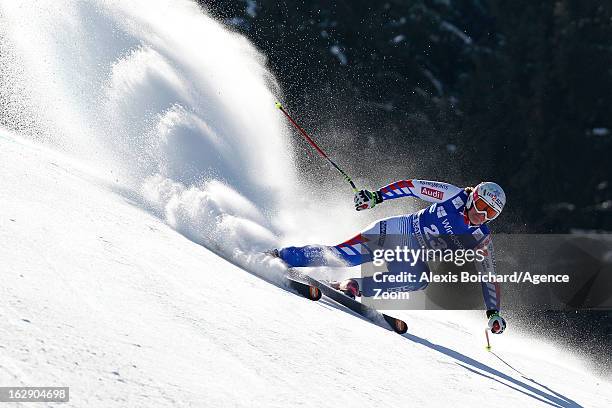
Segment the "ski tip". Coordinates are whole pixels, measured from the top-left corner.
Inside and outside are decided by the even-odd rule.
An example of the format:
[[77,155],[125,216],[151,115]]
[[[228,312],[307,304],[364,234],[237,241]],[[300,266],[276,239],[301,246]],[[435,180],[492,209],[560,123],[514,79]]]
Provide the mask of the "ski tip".
[[282,109],[282,106],[280,102],[275,102],[275,104],[276,108],[281,109]]
[[302,296],[313,301],[318,301],[322,296],[322,291],[318,287],[311,285],[289,278],[287,279],[289,286]]
[[399,319],[396,319],[394,326],[394,331],[399,334],[404,334],[407,332],[408,328],[407,324],[403,321]]
[[309,298],[314,301],[318,301],[321,298],[322,294],[320,289],[314,286],[310,286],[309,289]]
[[407,324],[402,320],[389,316],[385,314],[382,314],[382,316],[386,321],[392,330],[399,334],[404,334],[407,332],[408,328]]

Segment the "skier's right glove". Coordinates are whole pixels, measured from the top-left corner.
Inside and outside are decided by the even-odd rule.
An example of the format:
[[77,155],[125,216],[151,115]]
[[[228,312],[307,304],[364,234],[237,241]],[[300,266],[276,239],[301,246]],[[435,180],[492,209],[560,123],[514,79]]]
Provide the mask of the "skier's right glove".
[[488,325],[489,328],[492,334],[499,334],[503,333],[506,327],[506,323],[504,319],[500,316],[497,310],[492,309],[487,311],[487,317],[489,318]]
[[355,194],[354,198],[355,210],[359,211],[372,208],[377,204],[381,203],[383,201],[381,193],[379,191],[371,192],[367,190],[361,190]]

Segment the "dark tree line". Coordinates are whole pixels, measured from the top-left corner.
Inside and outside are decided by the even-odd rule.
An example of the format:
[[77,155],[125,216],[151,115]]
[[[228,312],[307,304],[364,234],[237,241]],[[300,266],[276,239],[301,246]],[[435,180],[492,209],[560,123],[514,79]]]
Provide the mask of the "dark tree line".
[[[341,0],[337,1],[303,0],[199,0],[209,12],[249,37],[268,58],[268,65],[281,83],[286,103],[299,108],[300,117],[309,127],[318,129],[317,136],[338,155],[355,156],[355,150],[374,160],[392,152],[405,160],[420,158],[418,174],[403,174],[407,177],[434,178],[468,184],[483,179],[492,179],[503,185],[509,197],[506,229],[545,232],[564,232],[574,228],[612,230],[612,167],[609,162],[612,151],[612,1],[567,0],[543,1],[516,0],[511,2],[470,0],[390,1]],[[341,130],[348,126],[350,144],[326,135],[326,130]],[[375,185],[388,181],[389,174],[359,174]],[[350,159],[355,174],[364,173],[364,166]]]

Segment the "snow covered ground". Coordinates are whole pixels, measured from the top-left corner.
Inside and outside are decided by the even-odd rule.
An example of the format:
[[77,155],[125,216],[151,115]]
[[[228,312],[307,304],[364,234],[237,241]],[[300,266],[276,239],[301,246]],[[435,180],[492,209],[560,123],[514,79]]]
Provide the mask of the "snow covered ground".
[[[293,163],[290,133],[273,103],[282,94],[265,68],[265,58],[247,41],[207,16],[191,1],[42,0],[35,2],[0,1],[0,120],[11,127],[0,132],[0,386],[70,386],[70,407],[236,406],[240,407],[333,406],[499,406],[612,407],[612,387],[569,351],[517,332],[511,321],[507,334],[493,338],[493,348],[513,369],[485,350],[483,312],[396,312],[409,324],[409,334],[399,336],[369,323],[324,300],[314,303],[289,292],[278,283],[282,266],[259,251],[285,243],[338,242],[377,218],[397,213],[399,204],[359,215],[352,209],[350,192],[304,185]],[[400,209],[409,212],[413,203],[403,202]]]
[[0,303],[0,385],[70,386],[70,406],[211,406],[369,406],[502,406],[607,407],[612,405],[611,383],[588,374],[588,368],[562,350],[536,342],[513,331],[493,338],[494,349],[525,377],[512,370],[484,349],[483,318],[470,313],[399,312],[410,325],[409,335],[398,336],[323,301],[314,303],[256,277],[179,234],[124,192],[114,180],[103,177],[80,163],[26,141],[2,129],[0,139],[0,243],[1,274]]

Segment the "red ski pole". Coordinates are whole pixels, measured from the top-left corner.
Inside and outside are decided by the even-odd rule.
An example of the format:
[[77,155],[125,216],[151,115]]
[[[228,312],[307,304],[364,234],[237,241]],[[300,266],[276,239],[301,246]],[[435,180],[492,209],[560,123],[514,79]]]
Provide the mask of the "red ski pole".
[[351,186],[354,192],[357,192],[358,190],[350,177],[332,160],[326,154],[314,141],[296,122],[288,113],[278,101],[275,104],[277,108],[281,110],[294,127],[301,133],[310,145],[338,171],[345,179]]

